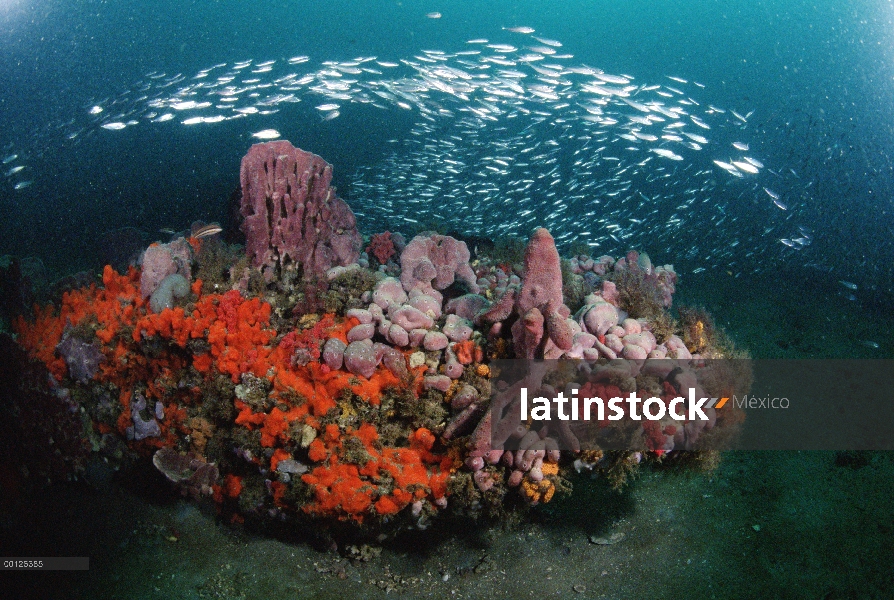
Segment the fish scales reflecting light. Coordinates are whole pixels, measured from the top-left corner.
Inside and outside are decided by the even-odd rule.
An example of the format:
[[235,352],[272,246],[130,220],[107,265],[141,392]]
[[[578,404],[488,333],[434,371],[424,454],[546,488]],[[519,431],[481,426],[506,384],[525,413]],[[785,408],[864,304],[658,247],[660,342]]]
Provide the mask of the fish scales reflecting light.
[[[217,64],[191,74],[150,73],[126,93],[82,102],[80,114],[60,130],[74,143],[94,130],[127,133],[132,124],[175,121],[198,129],[218,123],[250,123],[258,130],[245,132],[257,141],[282,138],[278,129],[262,128],[269,115],[290,105],[291,114],[316,115],[314,126],[338,128],[367,104],[411,120],[407,135],[384,144],[380,159],[351,173],[347,196],[367,214],[424,223],[438,215],[477,235],[524,231],[528,224],[549,219],[563,229],[561,241],[580,241],[609,253],[660,242],[670,256],[679,247],[680,232],[710,229],[735,242],[699,257],[703,267],[737,268],[746,257],[735,248],[749,247],[748,261],[771,265],[773,259],[809,245],[813,237],[798,229],[799,205],[787,206],[771,188],[783,184],[766,179],[762,160],[742,154],[757,146],[744,139],[750,115],[705,102],[703,85],[674,74],[661,81],[638,81],[631,74],[610,73],[586,64],[575,64],[572,54],[557,54],[562,42],[537,34],[531,26],[513,25],[492,38],[473,38],[456,50],[429,48],[407,56],[367,56],[316,63],[303,54],[280,60],[250,60]],[[769,233],[738,215],[749,185],[759,193],[762,187],[778,209],[771,214],[779,220]],[[486,218],[503,205],[498,219]],[[575,220],[574,213],[593,215]]]

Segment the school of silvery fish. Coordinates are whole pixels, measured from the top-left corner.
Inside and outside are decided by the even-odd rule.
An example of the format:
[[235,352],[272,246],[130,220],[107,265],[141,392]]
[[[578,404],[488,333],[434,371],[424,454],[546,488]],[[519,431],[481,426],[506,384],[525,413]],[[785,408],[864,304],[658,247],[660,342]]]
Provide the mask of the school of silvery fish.
[[[560,247],[588,246],[594,255],[640,249],[691,273],[720,268],[734,275],[762,270],[811,244],[813,232],[797,223],[800,208],[772,188],[786,185],[784,175],[764,166],[743,140],[751,114],[706,104],[689,94],[703,85],[670,75],[663,83],[640,84],[631,75],[615,75],[575,62],[559,41],[541,37],[530,27],[506,28],[507,43],[473,38],[460,51],[425,50],[412,57],[390,61],[375,56],[324,62],[314,70],[307,55],[280,60],[221,63],[189,75],[154,72],[117,97],[91,101],[85,108],[88,124],[68,123],[67,139],[167,122],[193,126],[239,120],[255,125],[292,103],[309,102],[325,127],[348,110],[380,109],[384,120],[401,110],[413,115],[415,123],[407,137],[389,140],[378,163],[359,167],[345,196],[362,222],[374,228],[415,229],[436,223],[470,235],[527,234],[535,225],[552,230]],[[281,137],[278,130],[260,128],[251,135],[259,141]]]

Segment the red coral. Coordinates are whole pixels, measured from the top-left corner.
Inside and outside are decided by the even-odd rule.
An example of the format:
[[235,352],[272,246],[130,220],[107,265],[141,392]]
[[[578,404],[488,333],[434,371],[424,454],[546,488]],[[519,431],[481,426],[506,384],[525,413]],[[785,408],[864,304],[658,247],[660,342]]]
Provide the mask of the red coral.
[[[241,400],[234,400],[236,415],[231,425],[258,431],[261,447],[271,448],[270,469],[291,456],[296,442],[289,436],[295,423],[316,428],[317,436],[308,448],[308,458],[317,465],[301,478],[313,489],[313,500],[301,508],[307,512],[323,516],[355,520],[395,514],[416,500],[444,498],[452,462],[431,431],[420,427],[399,445],[383,445],[376,427],[368,422],[353,428],[332,423],[322,426],[321,418],[337,407],[337,399],[346,391],[376,407],[387,387],[406,385],[381,365],[370,378],[358,378],[343,370],[324,369],[319,362],[321,345],[329,338],[346,339],[346,333],[358,320],[325,315],[311,327],[281,336],[270,326],[271,306],[257,298],[247,299],[237,291],[201,295],[201,281],[190,287],[195,297],[190,310],[180,307],[150,314],[140,293],[138,270],[121,276],[108,267],[103,274],[104,289],[93,286],[67,293],[58,309],[36,309],[37,322],[16,321],[20,344],[50,367],[60,380],[66,375],[65,366],[55,355],[55,348],[66,326],[87,326],[96,331],[100,350],[106,357],[95,379],[115,386],[121,411],[94,425],[100,431],[121,433],[132,424],[129,406],[136,393],[163,403],[162,436],[130,443],[143,453],[176,446],[187,432],[188,407],[201,403],[204,385],[178,386],[182,371],[190,367],[207,381],[222,373],[238,383],[246,372],[270,380],[275,407],[260,413]],[[242,490],[241,478],[229,473],[214,489],[218,503],[238,496]],[[290,508],[285,485],[274,481],[267,490],[277,507]],[[346,458],[345,440],[357,440],[367,453],[367,459]],[[293,357],[301,350],[312,359],[305,365],[296,365]],[[467,349],[471,357],[481,350],[472,344]],[[149,337],[168,343],[145,345]]]
[[382,233],[372,235],[370,243],[366,249],[366,252],[377,259],[380,264],[386,264],[391,257],[397,252],[393,241],[391,238],[391,232],[387,231]]

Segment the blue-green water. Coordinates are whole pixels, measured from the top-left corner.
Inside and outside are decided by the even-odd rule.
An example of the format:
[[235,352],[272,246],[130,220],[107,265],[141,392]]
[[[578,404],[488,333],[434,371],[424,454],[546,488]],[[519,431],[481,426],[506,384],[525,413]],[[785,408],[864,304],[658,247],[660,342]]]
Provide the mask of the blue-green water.
[[[26,167],[0,181],[0,252],[39,256],[56,271],[97,266],[102,233],[123,226],[141,227],[152,240],[161,228],[181,229],[194,219],[224,220],[240,162],[256,131],[271,129],[333,163],[340,192],[360,215],[363,230],[408,229],[436,224],[470,234],[527,234],[533,225],[548,224],[567,249],[576,242],[614,254],[635,246],[687,273],[701,268],[743,274],[783,267],[803,269],[804,276],[855,282],[863,296],[891,291],[892,215],[891,108],[894,68],[892,9],[890,2],[646,2],[336,2],[313,4],[293,2],[8,2],[2,8],[0,87],[3,157],[19,155],[3,168]],[[617,135],[641,127],[624,119],[642,113],[623,104],[626,99],[663,102],[651,87],[675,88],[665,106],[684,101],[682,117],[709,114],[710,131],[686,122],[687,130],[710,141],[676,162],[649,152],[654,147],[676,147],[677,142],[626,142]],[[584,103],[603,97],[579,88],[593,78],[573,71],[583,67],[627,77],[632,92],[605,108],[610,124],[582,120]],[[420,80],[423,51],[446,53],[446,64],[481,78],[474,94],[459,99]],[[230,73],[243,85],[240,106],[261,108],[246,115],[216,109],[170,110],[174,100],[221,99],[217,89],[190,87]],[[486,170],[488,160],[540,143],[554,143],[552,153],[502,173]],[[312,88],[338,80],[353,80],[336,118],[324,121],[316,107],[331,100]],[[732,142],[741,142],[764,168],[736,179],[712,162],[735,160]],[[493,95],[487,88],[500,69],[524,73],[525,93],[515,98]],[[371,92],[410,79],[418,102],[383,101]],[[532,47],[545,48],[533,36],[560,42],[561,59],[516,60]],[[383,73],[324,73],[333,65],[376,57],[365,65]],[[562,67],[566,76],[545,84],[532,66]],[[284,92],[283,76],[315,74],[317,80]],[[483,103],[500,108],[486,119],[465,110]],[[518,47],[509,53],[466,42],[476,39]],[[443,173],[441,160],[453,157],[466,166],[457,173]],[[194,115],[219,116],[221,122],[182,125]],[[531,94],[530,85],[557,91],[558,101]],[[152,122],[167,111],[152,108],[158,99],[167,100],[171,121]],[[521,25],[537,30],[532,36],[504,30]],[[541,163],[554,157],[558,171],[538,180],[550,167]],[[779,196],[785,210],[773,204],[764,187]],[[513,65],[487,63],[485,57],[507,58]],[[427,187],[416,188],[404,177],[424,179]],[[271,60],[271,72],[249,73]],[[362,94],[384,105],[375,109]],[[217,65],[203,81],[194,78]],[[121,122],[121,131],[101,127]]]

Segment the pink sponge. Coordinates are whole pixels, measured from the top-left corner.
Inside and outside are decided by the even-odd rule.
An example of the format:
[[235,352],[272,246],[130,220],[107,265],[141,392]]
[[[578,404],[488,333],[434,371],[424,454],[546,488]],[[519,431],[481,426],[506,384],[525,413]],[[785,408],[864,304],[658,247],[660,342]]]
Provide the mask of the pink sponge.
[[466,283],[472,293],[479,293],[475,275],[469,264],[470,254],[465,242],[459,241],[452,237],[437,234],[415,236],[401,254],[401,282],[405,290],[419,289],[428,294],[434,290],[443,290],[452,285],[457,277]]
[[144,297],[148,297],[152,295],[166,277],[173,274],[180,274],[187,280],[191,280],[191,263],[193,259],[193,251],[188,241],[182,237],[167,244],[155,244],[146,249],[141,258],[141,292]]
[[296,269],[305,276],[322,278],[329,268],[350,265],[358,260],[362,239],[356,227],[355,216],[345,202],[336,196],[334,188],[330,187],[333,168],[320,157],[294,147],[286,140],[253,145],[242,161],[240,174],[242,193],[240,213],[245,218],[241,227],[246,236],[246,251],[252,266],[261,270],[268,282],[284,269]]

